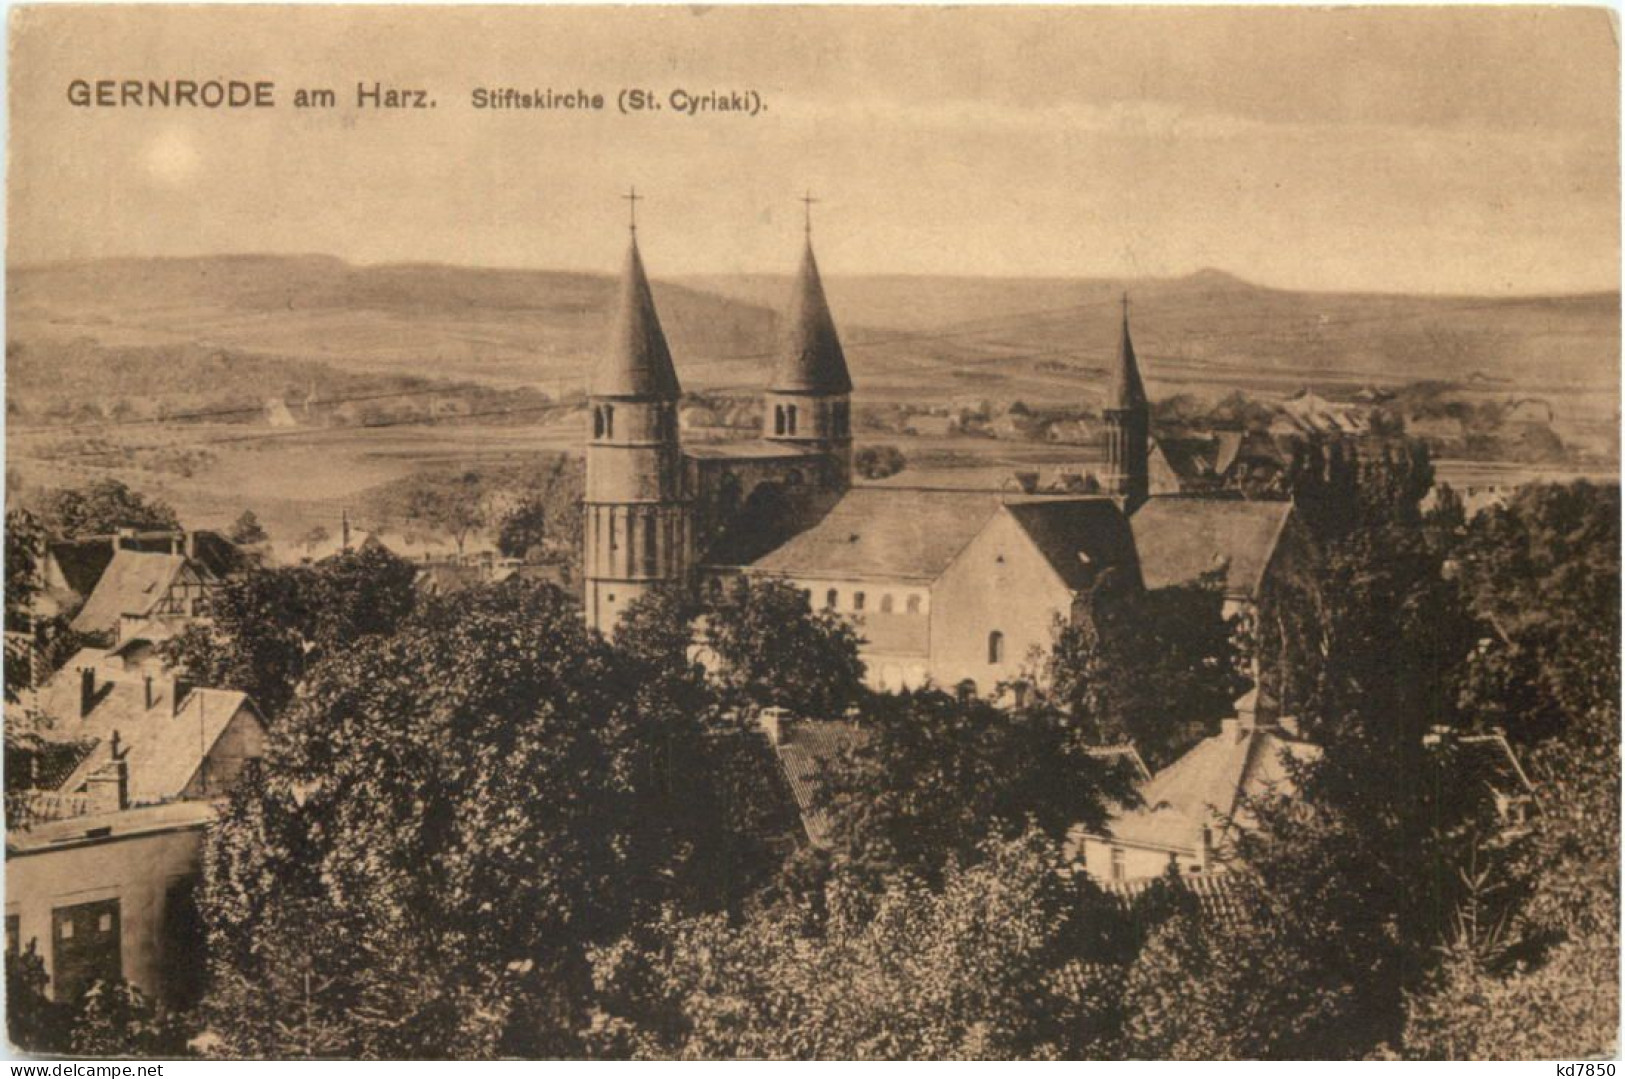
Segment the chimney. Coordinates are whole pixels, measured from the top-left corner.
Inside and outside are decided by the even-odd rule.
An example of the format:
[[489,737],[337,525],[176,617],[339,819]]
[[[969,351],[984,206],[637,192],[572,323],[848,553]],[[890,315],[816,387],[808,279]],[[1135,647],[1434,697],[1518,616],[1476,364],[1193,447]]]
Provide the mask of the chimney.
[[115,552],[133,544],[138,530],[132,527],[118,527],[113,540],[113,548]]
[[143,676],[144,696],[144,709],[151,710],[157,702],[157,698],[153,676],[149,673]]
[[80,717],[84,718],[90,714],[94,707],[97,686],[96,681],[96,673],[93,667],[80,668]]
[[192,683],[187,679],[177,677],[174,681],[173,686],[172,715],[179,715],[186,697],[193,689]]
[[184,537],[184,553],[189,560],[195,560],[197,556],[197,535],[195,531],[187,531],[183,533]]
[[1245,736],[1248,729],[1243,726],[1243,720],[1238,717],[1229,717],[1221,720],[1221,738],[1228,743],[1240,742]]
[[790,718],[782,708],[771,707],[762,710],[758,720],[762,730],[771,745],[779,746],[788,741],[790,733]]
[[124,810],[129,806],[127,762],[121,758],[110,762],[90,775],[87,780],[88,809],[92,813],[106,813]]
[[170,553],[173,555],[179,555],[183,553],[185,548],[185,537],[186,535],[184,531],[177,531],[170,534]]

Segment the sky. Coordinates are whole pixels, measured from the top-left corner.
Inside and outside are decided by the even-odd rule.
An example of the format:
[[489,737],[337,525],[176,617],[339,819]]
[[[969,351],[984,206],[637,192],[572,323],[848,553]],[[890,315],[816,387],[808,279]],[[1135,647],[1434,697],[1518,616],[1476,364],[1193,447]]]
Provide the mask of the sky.
[[[561,8],[38,7],[12,10],[8,263],[100,257],[232,253],[325,253],[360,263],[427,262],[616,272],[625,242],[626,189],[638,188],[641,247],[654,276],[792,270],[799,251],[804,191],[812,191],[819,258],[825,272],[1087,277],[1172,276],[1213,267],[1274,287],[1493,294],[1618,289],[1620,268],[1619,31],[1605,8]],[[67,96],[72,79],[273,79],[278,107],[253,111],[73,107]],[[473,89],[508,86],[603,93],[605,111],[475,110]],[[756,91],[762,113],[682,116],[669,103],[674,91]],[[425,88],[434,109],[357,110],[356,84]],[[623,116],[614,105],[623,87],[653,90],[663,111]],[[336,89],[338,109],[293,109],[298,87]]]

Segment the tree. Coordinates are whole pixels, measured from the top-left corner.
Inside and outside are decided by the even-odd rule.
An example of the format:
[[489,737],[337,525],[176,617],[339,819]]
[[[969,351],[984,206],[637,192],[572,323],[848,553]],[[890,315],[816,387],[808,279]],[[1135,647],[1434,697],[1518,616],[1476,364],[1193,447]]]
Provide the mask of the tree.
[[537,498],[525,498],[504,515],[499,526],[497,542],[498,549],[505,557],[534,559],[542,548],[547,536],[547,513],[545,503]]
[[59,488],[46,491],[40,497],[35,511],[48,534],[64,539],[113,533],[122,528],[157,530],[177,530],[181,526],[174,510],[164,502],[148,499],[116,479],[99,479],[79,488]]
[[72,1010],[70,1006],[52,1001],[47,994],[49,978],[45,970],[43,957],[37,952],[36,941],[31,940],[25,949],[6,953],[6,1034],[11,1043],[27,1052],[41,1054],[60,1054],[68,1051]]
[[248,692],[268,718],[275,718],[289,702],[302,679],[323,659],[370,637],[391,634],[412,609],[416,599],[414,567],[379,546],[341,553],[310,566],[256,568],[222,582],[209,597],[209,620],[192,624],[162,647],[166,658],[200,684]]
[[[903,471],[906,467],[907,461],[902,452],[894,445],[884,445],[866,446],[858,450],[854,458],[854,467],[859,474],[868,479],[882,479]],[[1015,406],[1011,406],[1011,412],[1015,413]]]
[[1229,714],[1247,685],[1237,620],[1225,617],[1222,571],[1192,583],[1147,592],[1110,574],[1102,579],[1088,598],[1086,616],[1057,627],[1055,642],[1046,661],[1045,683],[1054,699],[1070,713],[1083,735],[1097,745],[1131,740],[1154,769],[1173,761]]
[[481,475],[472,469],[455,474],[422,474],[411,478],[411,485],[404,493],[406,516],[442,532],[454,541],[460,555],[468,535],[488,524]]
[[228,532],[228,537],[232,543],[242,546],[250,546],[264,543],[269,540],[269,536],[252,510],[244,510],[235,521]]
[[937,889],[903,873],[873,887],[838,874],[816,905],[781,904],[754,911],[735,927],[722,917],[666,918],[592,953],[597,1009],[587,1039],[594,1056],[654,1059],[969,1059],[1070,1058],[1097,1054],[1115,1019],[1100,1006],[1110,989],[1098,963],[1116,913],[1084,879],[1062,875],[1059,847],[1035,832],[986,846],[972,867],[951,866]]
[[717,676],[735,696],[759,706],[779,706],[803,716],[828,718],[840,715],[860,695],[864,668],[858,656],[858,637],[849,624],[833,611],[812,611],[807,593],[786,581],[754,580],[742,576],[722,595],[713,599],[706,614],[705,642],[721,663]]
[[323,525],[317,524],[301,536],[300,542],[307,554],[328,541],[331,537],[329,530]]
[[872,873],[906,870],[935,881],[949,862],[969,863],[989,838],[1010,839],[1032,826],[1058,842],[1076,825],[1103,831],[1113,803],[1134,804],[1131,777],[1092,755],[1067,716],[1043,705],[1007,711],[979,697],[959,698],[931,688],[897,695],[875,695],[863,707],[861,740],[848,753],[828,762],[818,780],[818,801],[830,815],[831,847],[838,861]]
[[[575,1054],[584,1018],[587,946],[609,941],[665,902],[698,901],[716,861],[703,853],[719,830],[713,822],[695,822],[686,784],[707,782],[698,721],[638,698],[636,672],[604,639],[586,629],[575,606],[554,588],[515,581],[428,601],[391,636],[371,635],[319,663],[274,733],[262,780],[242,785],[208,843],[203,904],[213,960],[212,1016],[232,1052],[395,1057],[557,1056]],[[665,751],[675,743],[697,750],[675,764]]]
[[96,982],[78,1003],[70,1034],[71,1053],[78,1056],[127,1058],[180,1057],[188,1055],[189,1024],[184,1017],[168,1012],[152,1003],[139,989],[120,979],[112,982]]
[[1467,525],[1461,541],[1450,553],[1472,611],[1487,623],[1486,645],[1477,655],[1467,703],[1505,725],[1510,736],[1526,744],[1555,733],[1566,717],[1585,716],[1620,699],[1619,665],[1598,658],[1620,655],[1620,500],[1618,487],[1601,487],[1582,481],[1567,485],[1536,484],[1523,487],[1503,506],[1485,511]]

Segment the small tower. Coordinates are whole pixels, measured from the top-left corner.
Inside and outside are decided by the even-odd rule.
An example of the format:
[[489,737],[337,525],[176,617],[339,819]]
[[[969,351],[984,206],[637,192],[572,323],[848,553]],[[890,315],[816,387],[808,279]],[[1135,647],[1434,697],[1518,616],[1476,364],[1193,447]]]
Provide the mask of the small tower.
[[1126,293],[1123,298],[1123,317],[1119,352],[1104,412],[1107,435],[1107,460],[1104,486],[1107,492],[1121,500],[1125,513],[1131,514],[1149,498],[1149,407],[1131,339],[1128,312],[1128,299]]
[[590,389],[584,508],[584,569],[587,624],[609,634],[630,602],[661,584],[685,581],[691,564],[692,533],[689,504],[685,494],[677,412],[681,391],[638,248],[634,215],[619,301],[608,346],[595,371]]
[[850,401],[852,385],[840,340],[825,296],[811,243],[810,206],[814,200],[809,196],[803,199],[808,209],[804,252],[791,298],[783,347],[771,382],[764,396],[764,437],[771,442],[823,451],[829,463],[833,485],[844,490],[850,483],[852,455]]

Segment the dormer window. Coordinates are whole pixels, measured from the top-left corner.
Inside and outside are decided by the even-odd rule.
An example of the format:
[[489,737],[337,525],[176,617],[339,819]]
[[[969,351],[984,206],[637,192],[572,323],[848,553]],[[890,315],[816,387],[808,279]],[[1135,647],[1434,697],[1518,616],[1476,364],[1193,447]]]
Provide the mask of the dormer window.
[[601,407],[593,410],[593,436],[596,440],[603,438],[605,434],[605,428],[604,409]]
[[782,405],[775,405],[774,426],[775,434],[781,436],[786,433],[786,421],[785,410]]
[[788,434],[794,436],[797,432],[797,407],[793,405],[786,408]]

